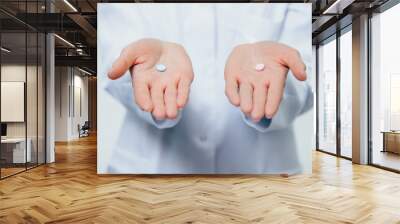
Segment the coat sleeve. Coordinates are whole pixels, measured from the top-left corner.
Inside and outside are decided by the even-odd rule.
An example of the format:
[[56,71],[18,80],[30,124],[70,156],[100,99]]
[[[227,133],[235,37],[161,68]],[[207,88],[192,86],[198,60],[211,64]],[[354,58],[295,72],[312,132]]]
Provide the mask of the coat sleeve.
[[[249,118],[242,114],[245,123],[251,127],[261,132],[267,132],[285,128],[292,124],[296,118],[313,107],[314,94],[308,82],[301,82],[295,79],[290,70],[287,77],[284,95],[276,115],[271,119],[264,118],[259,122],[254,122]],[[271,35],[268,39],[282,43],[297,49],[306,65],[307,69],[307,75],[311,74],[311,63],[312,59],[311,40],[311,26],[309,22],[311,15],[311,4],[288,4],[286,10],[282,10],[283,17],[281,24],[281,29],[275,29],[276,35],[274,39]]]

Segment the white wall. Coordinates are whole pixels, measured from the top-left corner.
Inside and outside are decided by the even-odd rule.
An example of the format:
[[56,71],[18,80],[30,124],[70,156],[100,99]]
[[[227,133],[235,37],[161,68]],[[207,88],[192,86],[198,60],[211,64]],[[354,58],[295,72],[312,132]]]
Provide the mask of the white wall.
[[67,72],[68,67],[56,67],[55,72],[55,129],[55,141],[62,141],[67,139],[67,119],[64,117],[68,116],[68,86],[69,84]]
[[79,137],[78,125],[83,125],[85,121],[88,121],[88,76],[83,77],[81,73],[76,73],[77,70],[74,70],[74,79],[73,86],[75,87],[70,89],[74,91],[72,94],[71,99],[74,99],[74,102],[71,101],[71,118],[70,122],[71,126],[70,133],[71,138],[74,139]]
[[79,138],[78,125],[83,125],[88,119],[88,77],[84,76],[84,74],[75,68],[69,67],[56,67],[55,100],[55,141],[67,141]]

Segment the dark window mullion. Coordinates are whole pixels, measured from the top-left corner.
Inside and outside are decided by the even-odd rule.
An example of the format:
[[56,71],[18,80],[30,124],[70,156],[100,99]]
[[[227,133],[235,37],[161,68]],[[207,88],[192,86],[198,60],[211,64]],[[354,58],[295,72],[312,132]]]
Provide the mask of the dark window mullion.
[[336,33],[336,152],[337,156],[341,157],[341,111],[340,104],[341,100],[340,93],[341,75],[340,50],[340,39],[341,33],[339,29]]
[[[36,76],[36,166],[40,165],[39,164],[39,34],[40,33],[36,32]],[[36,3],[36,13],[39,13],[39,1],[37,0]]]
[[367,35],[367,44],[368,48],[367,59],[367,67],[368,65],[367,74],[367,83],[368,87],[367,92],[367,109],[368,107],[367,116],[367,132],[368,138],[367,136],[368,146],[367,144],[368,152],[367,159],[368,164],[373,164],[373,160],[372,129],[372,76],[372,66],[371,62],[372,52],[372,22],[371,24],[372,17],[372,13],[370,10],[368,13],[367,28],[368,26]]
[[316,73],[316,101],[315,99],[316,105],[316,143],[316,149],[319,149],[319,46],[317,43],[315,51],[316,57],[315,62],[316,66],[315,71],[316,71],[315,75]]
[[[28,67],[28,27],[26,23],[25,28],[25,85],[24,92],[25,90],[24,97],[24,112],[25,132],[25,171],[28,168],[27,163],[28,156],[27,155],[28,144],[27,139],[27,123],[28,125],[27,118],[27,74],[28,70],[27,65]],[[27,0],[25,2],[25,21],[27,21]]]

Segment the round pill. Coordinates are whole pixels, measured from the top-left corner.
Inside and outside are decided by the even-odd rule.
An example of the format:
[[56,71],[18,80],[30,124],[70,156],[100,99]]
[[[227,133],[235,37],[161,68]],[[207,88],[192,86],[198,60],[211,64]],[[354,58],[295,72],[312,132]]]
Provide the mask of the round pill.
[[167,68],[166,67],[164,64],[157,64],[156,66],[156,70],[160,72],[162,72],[166,71]]
[[265,66],[264,64],[256,64],[255,69],[256,71],[260,71],[264,70]]

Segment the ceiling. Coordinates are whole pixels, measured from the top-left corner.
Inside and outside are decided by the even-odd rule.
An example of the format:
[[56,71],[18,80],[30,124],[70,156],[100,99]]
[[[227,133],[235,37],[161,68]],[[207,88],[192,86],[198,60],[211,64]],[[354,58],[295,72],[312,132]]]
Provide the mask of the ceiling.
[[[56,50],[56,65],[67,65],[84,67],[95,72],[96,68],[96,38],[97,20],[96,9],[97,3],[108,2],[121,2],[125,3],[150,2],[183,2],[181,1],[140,0],[46,0],[35,0],[1,0],[0,5],[0,21],[2,33],[7,33],[4,35],[3,47],[6,42],[14,48],[22,51],[25,49],[17,46],[24,46],[26,40],[17,32],[25,31],[26,28],[31,31],[48,32],[55,32],[60,38],[55,38]],[[379,6],[388,0],[279,0],[271,0],[267,1],[259,0],[246,1],[242,0],[227,0],[213,1],[201,0],[193,1],[189,0],[184,2],[271,2],[312,3],[313,17],[312,15],[313,33],[313,43],[316,43],[333,34],[339,25],[345,26],[351,23],[352,17],[357,16],[361,13]],[[27,51],[31,51],[29,47],[34,45],[30,44]],[[337,23],[340,19],[341,23]]]

